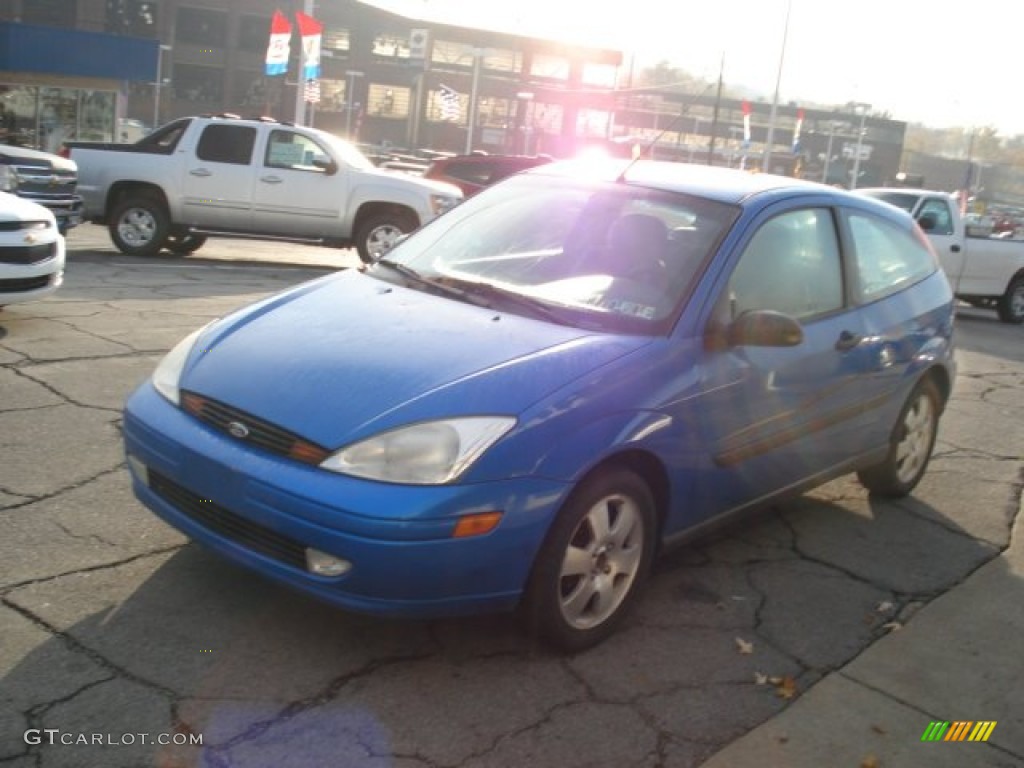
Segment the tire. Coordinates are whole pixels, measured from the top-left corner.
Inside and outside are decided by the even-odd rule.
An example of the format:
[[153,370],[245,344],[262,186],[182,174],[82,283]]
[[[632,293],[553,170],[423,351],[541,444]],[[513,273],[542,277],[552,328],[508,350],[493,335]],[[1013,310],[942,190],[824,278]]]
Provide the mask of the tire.
[[596,645],[614,632],[634,602],[649,573],[655,547],[656,522],[654,501],[648,486],[638,475],[626,469],[614,468],[586,480],[574,491],[557,516],[537,556],[524,598],[524,616],[531,634],[562,651],[575,652]]
[[927,378],[917,384],[901,410],[896,424],[891,433],[889,451],[885,460],[874,466],[857,472],[860,482],[873,494],[886,497],[899,498],[911,493],[925,473],[934,447],[942,405],[941,399],[933,382]]
[[1024,323],[1024,276],[1016,276],[1010,283],[1004,295],[998,299],[997,308],[999,319],[1005,323],[1018,324]]
[[400,237],[412,231],[415,227],[409,216],[398,213],[384,213],[371,216],[361,223],[355,236],[356,248],[362,263],[372,263],[393,247]]
[[169,217],[162,203],[151,197],[136,197],[123,199],[113,210],[108,227],[111,239],[118,250],[127,255],[144,256],[156,255],[163,247],[168,237],[169,229]]
[[175,254],[184,256],[193,253],[203,246],[207,240],[207,236],[188,233],[177,235],[169,235],[165,243],[165,248]]

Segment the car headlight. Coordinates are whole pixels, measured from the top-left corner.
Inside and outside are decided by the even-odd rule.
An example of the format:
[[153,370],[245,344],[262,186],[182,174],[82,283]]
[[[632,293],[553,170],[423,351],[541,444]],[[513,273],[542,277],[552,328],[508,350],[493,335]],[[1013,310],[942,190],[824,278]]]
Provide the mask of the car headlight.
[[180,405],[179,381],[185,364],[194,346],[197,339],[209,326],[208,324],[188,335],[172,348],[159,363],[152,376],[152,383],[159,393],[175,405]]
[[431,209],[435,215],[440,215],[453,208],[460,202],[459,198],[447,195],[437,194],[430,194]]
[[468,468],[479,456],[515,425],[515,419],[511,417],[467,417],[420,423],[386,432],[346,447],[333,454],[321,463],[322,468],[352,476],[388,482],[421,485],[438,485],[452,481]]

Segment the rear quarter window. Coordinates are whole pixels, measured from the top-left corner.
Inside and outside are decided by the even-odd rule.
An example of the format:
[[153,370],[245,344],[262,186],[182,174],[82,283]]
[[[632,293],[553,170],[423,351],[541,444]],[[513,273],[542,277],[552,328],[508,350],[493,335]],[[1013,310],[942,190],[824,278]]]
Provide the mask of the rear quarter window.
[[936,271],[937,266],[933,253],[925,241],[909,228],[902,227],[883,218],[866,213],[850,211],[846,217],[854,251],[854,267],[856,272],[857,298],[860,303],[867,303],[897,292],[923,279]]

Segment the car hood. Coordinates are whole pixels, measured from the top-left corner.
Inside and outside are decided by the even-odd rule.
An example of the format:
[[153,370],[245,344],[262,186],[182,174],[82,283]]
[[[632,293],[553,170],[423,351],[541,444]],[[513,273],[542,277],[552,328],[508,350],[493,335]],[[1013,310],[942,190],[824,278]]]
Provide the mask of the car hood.
[[0,192],[0,221],[47,221],[54,222],[54,217],[51,211],[43,206],[28,200],[6,192]]
[[56,170],[77,171],[77,166],[75,162],[59,155],[31,149],[6,145],[0,145],[0,162],[11,162],[28,165],[35,165]]
[[330,448],[410,422],[461,415],[518,414],[540,399],[602,365],[650,343],[650,337],[601,334],[488,309],[401,287],[350,271],[311,283],[225,318],[200,337],[182,376],[181,387],[229,405]]

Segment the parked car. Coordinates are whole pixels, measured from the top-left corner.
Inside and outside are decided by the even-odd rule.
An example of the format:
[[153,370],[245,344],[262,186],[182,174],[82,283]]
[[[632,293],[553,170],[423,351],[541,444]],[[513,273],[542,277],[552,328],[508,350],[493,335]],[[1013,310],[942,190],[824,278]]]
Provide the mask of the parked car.
[[473,195],[484,188],[521,171],[551,162],[553,158],[543,155],[535,156],[509,155],[470,154],[436,158],[431,162],[423,173],[425,178],[448,182],[459,187],[465,196]]
[[44,206],[52,212],[62,233],[82,222],[83,202],[77,191],[78,173],[76,164],[69,159],[61,156],[24,147],[0,144],[0,190]]
[[909,215],[883,203],[809,182],[685,164],[609,160],[603,163],[564,162],[529,170],[481,192],[407,238],[376,264],[311,281],[211,323],[179,342],[125,404],[124,435],[135,495],[164,520],[233,561],[351,610],[398,616],[438,616],[520,608],[531,627],[555,647],[577,651],[608,637],[637,598],[655,554],[718,522],[852,471],[876,495],[910,494],[925,472],[954,377],[952,292],[927,241]]
[[5,192],[0,192],[0,306],[41,299],[57,290],[62,282],[65,263],[65,242],[53,213],[43,206]]

